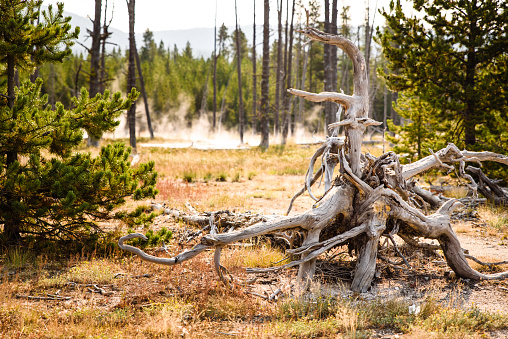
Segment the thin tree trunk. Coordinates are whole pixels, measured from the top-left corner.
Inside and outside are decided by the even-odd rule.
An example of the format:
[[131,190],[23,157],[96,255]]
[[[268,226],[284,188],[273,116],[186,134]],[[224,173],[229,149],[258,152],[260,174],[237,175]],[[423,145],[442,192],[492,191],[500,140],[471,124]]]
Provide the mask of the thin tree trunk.
[[[324,55],[323,59],[324,67],[324,87],[325,91],[329,92],[333,92],[332,83],[332,77],[331,54],[331,46],[325,43],[324,48]],[[332,102],[326,102],[323,104],[324,108],[324,113],[325,119],[324,126],[324,130],[325,135],[329,134],[329,131],[327,131],[327,126],[332,123],[335,122],[334,105]],[[331,34],[330,13],[330,4],[329,0],[325,0],[325,12],[324,31]]]
[[253,112],[252,125],[253,133],[256,134],[257,132],[257,85],[256,64],[257,60],[256,59],[256,37],[255,4],[255,0],[253,0],[254,6],[253,14],[254,12],[253,27],[253,38],[252,55],[253,73],[252,82],[253,80],[252,89],[252,108]]
[[244,115],[243,102],[242,91],[241,68],[241,59],[242,61],[241,53],[239,35],[239,29],[237,17],[237,9],[236,0],[235,1],[235,10],[236,32],[236,40],[237,68],[238,80],[239,102],[239,123],[240,143],[243,144],[244,142],[243,138],[244,128]]
[[[330,70],[331,68],[330,77],[331,82],[330,86],[332,91],[337,91],[337,46],[333,45],[330,45]],[[338,15],[337,0],[332,0],[332,8],[330,28],[331,34],[337,35],[337,19]],[[336,112],[336,109],[331,110]]]
[[[291,88],[292,83],[292,60],[293,38],[293,27],[295,4],[295,0],[293,0],[292,6],[291,19],[290,29],[289,44],[289,48],[287,60],[286,83],[286,88]],[[287,140],[291,115],[291,109],[290,105],[291,103],[291,99],[288,95],[284,95],[284,112],[285,118],[283,122],[282,139],[282,144],[285,145]]]
[[[100,58],[101,36],[101,22],[102,4],[102,0],[95,0],[95,16],[93,22],[92,41],[92,45],[90,49],[90,74],[89,93],[90,97],[93,97],[100,92]],[[88,140],[88,146],[97,147],[99,146],[99,140],[96,139],[89,135]]]
[[280,2],[279,8],[277,9],[278,13],[278,38],[277,47],[276,72],[276,78],[275,101],[275,107],[274,124],[275,136],[279,134],[280,128],[280,93],[282,85],[282,16],[283,0],[279,0]]
[[134,40],[134,49],[136,61],[140,83],[141,91],[143,95],[145,109],[147,122],[147,126],[149,130],[151,140],[152,139],[154,139],[154,134],[151,121],[147,96],[145,88],[144,79],[142,72],[140,58]]
[[107,75],[105,62],[106,56],[106,42],[109,36],[108,30],[109,26],[107,23],[107,7],[108,3],[107,0],[105,2],[103,29],[103,33],[101,37],[101,42],[100,65],[99,89],[102,94],[105,89],[107,79]]
[[262,138],[259,146],[263,149],[267,149],[269,146],[269,126],[268,121],[269,99],[269,29],[269,0],[264,0],[264,14],[263,37],[263,51],[262,70],[261,93],[261,99],[260,122],[261,132]]
[[[306,86],[305,86],[307,70],[309,54],[311,47],[312,42],[311,40],[308,44],[307,50],[304,49],[304,56],[302,74],[301,82],[301,86],[302,90],[306,90]],[[299,102],[299,123],[303,125],[304,118],[303,120],[304,99],[300,97],[298,98]]]
[[[127,84],[127,92],[130,93],[133,88],[135,88],[136,83],[135,68],[136,70],[135,61],[135,55],[136,53],[134,29],[135,21],[135,0],[128,0],[127,2],[129,17],[129,54]],[[134,149],[136,149],[136,104],[134,100],[128,112],[129,135],[130,137],[130,146]]]
[[[8,106],[12,111],[12,119],[17,120],[17,112],[13,110],[15,101],[15,60],[13,55],[7,55],[7,102]],[[15,214],[13,217],[4,224],[4,232],[3,230],[4,237],[8,243],[17,243],[21,238],[20,233],[21,231],[19,222]],[[6,168],[17,161],[18,151],[15,149],[6,152]],[[14,198],[12,192],[6,191],[6,201],[13,202]]]
[[212,131],[215,132],[216,124],[217,99],[217,59],[218,57],[216,52],[217,38],[216,28],[217,8],[217,0],[216,1],[215,17],[214,34],[214,50],[213,54],[214,62],[213,85],[213,114]]

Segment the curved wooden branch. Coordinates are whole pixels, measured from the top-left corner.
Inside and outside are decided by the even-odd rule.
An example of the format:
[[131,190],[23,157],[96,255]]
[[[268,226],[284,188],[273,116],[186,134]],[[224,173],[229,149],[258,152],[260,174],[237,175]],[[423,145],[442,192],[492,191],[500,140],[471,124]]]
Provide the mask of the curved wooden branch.
[[442,249],[448,264],[457,275],[462,278],[476,280],[487,280],[508,279],[508,272],[492,274],[483,274],[471,268],[467,261],[463,250],[457,237],[450,224],[450,216],[454,209],[462,204],[454,199],[445,202],[437,212],[429,216],[425,216],[419,211],[406,203],[392,191],[385,190],[383,194],[396,200],[399,206],[394,205],[391,215],[396,218],[403,221],[408,225],[417,231],[419,235],[429,239],[437,239]]
[[198,244],[190,250],[183,252],[172,258],[163,258],[150,255],[140,249],[133,246],[127,245],[123,242],[135,238],[141,238],[146,241],[148,238],[142,234],[138,233],[132,233],[127,235],[120,238],[118,242],[119,247],[124,250],[128,251],[135,254],[141,258],[142,260],[158,264],[166,265],[170,266],[190,259],[194,257],[210,247],[202,244]]
[[[294,201],[300,196],[307,190],[307,187],[310,187],[320,178],[323,172],[323,167],[321,167],[315,172],[314,176],[310,182],[310,186],[308,184],[304,184],[304,187],[294,195],[290,202],[288,209],[286,213],[286,217],[290,212],[292,208]],[[307,172],[305,180],[305,182],[307,182],[307,178],[308,172]]]
[[334,102],[343,106],[344,106],[347,111],[358,99],[353,96],[350,96],[345,94],[334,92],[328,92],[314,93],[296,89],[290,88],[287,91],[287,92],[313,102],[323,102],[327,101]]
[[[368,98],[368,76],[364,57],[356,45],[350,40],[341,36],[326,33],[310,27],[308,27],[300,31],[311,39],[336,46],[343,50],[353,62],[354,82],[354,94]],[[365,115],[357,116],[358,117],[367,117],[368,111],[365,111]]]
[[508,156],[503,155],[491,152],[482,152],[460,151],[454,144],[450,143],[447,147],[433,154],[419,160],[413,163],[402,166],[402,174],[405,180],[406,180],[416,175],[434,168],[440,167],[444,163],[454,163],[462,161],[469,162],[475,162],[492,161],[508,165]]

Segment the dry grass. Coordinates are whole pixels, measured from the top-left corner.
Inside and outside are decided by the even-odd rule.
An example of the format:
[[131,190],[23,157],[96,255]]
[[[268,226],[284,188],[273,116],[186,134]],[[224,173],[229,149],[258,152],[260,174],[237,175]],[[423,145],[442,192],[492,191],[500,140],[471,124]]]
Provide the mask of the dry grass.
[[223,251],[221,262],[224,266],[233,268],[256,267],[270,267],[287,263],[284,259],[287,257],[279,250],[273,248],[267,244],[260,245],[262,246],[243,247],[243,246]]
[[[222,338],[368,338],[380,333],[402,333],[411,338],[455,338],[478,337],[491,331],[508,329],[507,315],[484,312],[475,309],[455,309],[430,299],[420,305],[423,312],[417,315],[408,313],[409,300],[403,298],[369,301],[354,296],[346,298],[325,295],[317,286],[311,298],[287,298],[274,303],[244,293],[245,288],[237,284],[230,290],[219,282],[213,268],[213,252],[207,252],[189,261],[170,267],[146,263],[129,256],[98,258],[83,255],[59,261],[48,260],[44,255],[35,256],[25,249],[15,249],[1,255],[0,288],[0,338]],[[188,200],[197,210],[249,210],[264,213],[284,211],[291,196],[300,189],[309,159],[315,148],[291,145],[283,149],[272,147],[265,153],[258,150],[222,151],[202,151],[190,149],[142,149],[142,161],[155,160],[160,177],[158,201],[164,201],[169,207],[182,209]],[[267,267],[283,264],[284,254],[276,248],[258,244],[254,247],[233,246],[223,249],[221,263],[239,279],[245,278],[243,267]],[[502,217],[506,211],[485,210],[482,216],[496,233],[507,233]],[[58,292],[72,299],[64,301],[38,301],[16,298],[16,295],[46,296]],[[72,281],[81,284],[96,284],[114,293],[106,295],[90,292],[86,286],[71,288],[67,283]],[[294,206],[300,211],[312,205],[310,198],[302,196]],[[186,250],[171,240],[167,256]],[[377,156],[381,153],[380,147],[369,146],[367,150]]]
[[[147,148],[142,150],[141,161],[153,160],[156,164],[156,170],[162,178],[183,179],[187,181],[238,181],[242,179],[250,180],[256,176],[261,174],[284,175],[302,175],[306,172],[309,160],[315,149],[310,147],[301,147],[294,145],[289,145],[284,148],[273,146],[264,152],[256,148],[245,150],[199,150],[187,148],[183,149],[173,149]],[[273,161],[275,157],[278,161]]]
[[478,212],[482,220],[487,224],[490,229],[490,235],[498,235],[504,240],[508,239],[508,209],[505,207],[494,206],[487,204],[489,205],[484,205],[478,208]]

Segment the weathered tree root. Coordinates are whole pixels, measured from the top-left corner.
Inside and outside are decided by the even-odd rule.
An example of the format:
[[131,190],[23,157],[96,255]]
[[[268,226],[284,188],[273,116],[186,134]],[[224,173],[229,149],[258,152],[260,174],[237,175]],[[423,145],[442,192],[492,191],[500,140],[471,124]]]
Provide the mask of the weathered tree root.
[[[220,254],[223,247],[236,242],[267,234],[280,234],[287,231],[298,231],[305,237],[300,247],[286,251],[301,258],[281,266],[263,269],[248,269],[248,272],[268,272],[299,265],[298,278],[298,291],[305,291],[314,277],[317,257],[340,245],[347,245],[350,252],[356,256],[356,265],[351,290],[362,292],[369,288],[374,277],[378,255],[380,237],[398,234],[409,244],[421,246],[414,238],[436,239],[450,267],[459,277],[476,280],[508,278],[508,272],[492,274],[481,274],[470,267],[459,241],[450,224],[450,216],[453,210],[461,204],[455,198],[439,204],[439,209],[429,216],[420,210],[425,204],[426,198],[408,183],[413,176],[434,168],[452,169],[458,163],[460,175],[469,180],[471,189],[475,190],[477,186],[473,178],[464,172],[465,162],[497,161],[508,165],[508,157],[490,152],[477,152],[461,151],[452,144],[412,164],[401,165],[396,154],[388,152],[377,158],[371,155],[361,153],[362,137],[366,126],[379,124],[368,117],[368,79],[363,55],[350,40],[309,28],[301,32],[315,40],[338,46],[352,59],[354,70],[354,96],[331,92],[313,93],[289,88],[290,93],[315,102],[332,101],[345,108],[344,120],[331,124],[330,128],[344,126],[345,138],[331,137],[324,141],[312,158],[305,178],[303,191],[298,192],[290,203],[306,190],[317,201],[311,208],[302,214],[291,216],[261,216],[258,221],[245,227],[221,229],[217,226],[216,213],[209,213],[201,216],[194,212],[188,220],[204,227],[209,227],[212,231],[200,238],[200,242],[191,249],[171,258],[161,258],[149,255],[137,248],[123,244],[126,240],[138,237],[146,239],[143,234],[135,233],[120,238],[119,246],[147,261],[167,265],[173,265],[192,258],[207,249],[215,248],[214,266],[221,280],[227,285],[231,283],[232,279],[225,268],[220,265]],[[325,179],[325,194],[320,198],[315,197],[310,188],[321,177]],[[314,175],[313,168],[319,156],[323,160],[320,168]],[[333,180],[335,165],[340,165],[338,176]],[[438,248],[428,244],[429,250]]]

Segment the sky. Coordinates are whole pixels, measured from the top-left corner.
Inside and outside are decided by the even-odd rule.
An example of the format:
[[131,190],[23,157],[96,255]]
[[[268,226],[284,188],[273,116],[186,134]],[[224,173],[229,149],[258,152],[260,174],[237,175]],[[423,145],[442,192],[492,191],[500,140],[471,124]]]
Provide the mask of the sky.
[[[136,16],[135,31],[140,34],[148,28],[152,31],[187,29],[193,28],[214,27],[215,13],[217,7],[217,27],[223,23],[227,26],[235,26],[235,0],[178,0],[137,0],[136,5]],[[355,26],[363,24],[367,7],[370,7],[371,21],[374,14],[374,8],[388,7],[389,0],[338,0],[339,14],[343,6],[350,6],[350,24]],[[128,33],[128,16],[126,0],[108,0],[108,21],[111,16],[111,10],[115,9],[111,26]],[[95,0],[59,0],[64,3],[64,10],[86,17],[94,17]],[[237,0],[238,21],[240,25],[253,25],[253,8],[254,0]],[[256,25],[263,24],[263,1],[256,0]],[[270,0],[270,26],[277,23],[276,9],[277,0]],[[378,12],[375,16],[375,25],[381,25],[383,21],[381,16]],[[44,0],[44,5],[56,4],[57,0]],[[321,12],[324,12],[324,2],[320,0]],[[293,1],[289,1],[290,6]]]

